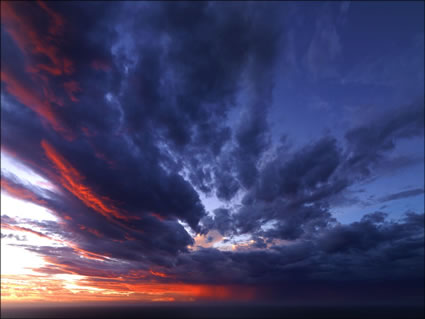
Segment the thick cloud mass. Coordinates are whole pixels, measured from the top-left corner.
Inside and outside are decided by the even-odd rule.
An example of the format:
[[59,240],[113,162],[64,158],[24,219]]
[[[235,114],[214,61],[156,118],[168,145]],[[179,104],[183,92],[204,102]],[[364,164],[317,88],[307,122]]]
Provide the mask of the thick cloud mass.
[[[57,217],[57,221],[17,220],[2,214],[2,227],[30,233],[57,241],[61,246],[33,246],[23,237],[17,237],[20,246],[43,256],[48,263],[36,271],[48,274],[70,273],[98,277],[112,281],[124,278],[130,282],[146,282],[256,285],[265,291],[266,298],[291,298],[281,287],[293,286],[294,296],[310,290],[346,284],[346,291],[372,287],[391,278],[394,297],[404,292],[404,285],[423,295],[424,212],[407,211],[400,219],[393,219],[384,212],[367,213],[358,222],[340,223],[334,213],[333,200],[346,194],[350,188],[369,179],[375,170],[385,166],[387,158],[400,141],[424,136],[424,99],[420,97],[367,123],[347,128],[341,139],[327,133],[295,148],[276,143],[270,122],[278,59],[286,53],[285,24],[287,5],[280,3],[231,3],[211,2],[117,3],[44,2],[24,3],[2,2],[1,54],[2,104],[2,152],[22,163],[53,185],[50,189],[24,182],[21,178],[2,169],[2,190],[11,196],[45,207]],[[248,236],[251,241],[246,249],[222,249],[218,246],[196,247],[197,239],[215,230],[227,240]],[[421,187],[380,197],[381,203],[423,194]],[[213,196],[222,206],[214,210],[204,207],[201,196]],[[311,64],[317,58],[310,53]]]

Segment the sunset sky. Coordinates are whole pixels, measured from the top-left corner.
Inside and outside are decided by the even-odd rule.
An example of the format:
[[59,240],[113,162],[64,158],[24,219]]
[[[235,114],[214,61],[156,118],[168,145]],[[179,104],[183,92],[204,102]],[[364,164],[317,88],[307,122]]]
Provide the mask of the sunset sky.
[[208,301],[342,304],[347,303],[423,303],[424,287],[424,2],[210,2],[32,2],[1,1],[1,305],[21,303],[144,302],[204,302]]

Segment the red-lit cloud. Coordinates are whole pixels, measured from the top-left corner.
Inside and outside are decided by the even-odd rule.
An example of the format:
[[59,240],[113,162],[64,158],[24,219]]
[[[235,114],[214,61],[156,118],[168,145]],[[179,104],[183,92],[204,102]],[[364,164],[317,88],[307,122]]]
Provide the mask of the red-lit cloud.
[[151,270],[150,271],[150,272],[152,275],[164,278],[170,277],[168,275],[164,273],[158,272]]
[[1,80],[6,84],[6,88],[7,92],[14,96],[18,101],[26,106],[31,109],[47,121],[55,130],[64,134],[68,135],[68,132],[61,122],[55,114],[51,102],[43,96],[32,87],[27,87],[22,83],[12,74],[6,70],[1,70]]
[[114,204],[111,199],[104,196],[99,196],[88,186],[83,184],[84,178],[63,156],[62,156],[47,142],[43,140],[40,144],[44,150],[45,154],[55,167],[59,175],[59,180],[62,186],[72,193],[86,205],[106,217],[114,217],[121,220],[128,221],[130,218],[126,215],[120,212],[118,208]]
[[78,82],[76,81],[69,81],[64,83],[64,87],[71,101],[76,102],[80,101],[79,100],[74,94],[81,91],[81,89]]
[[[52,88],[55,81],[49,77],[70,76],[75,70],[73,61],[68,57],[64,55],[60,46],[63,41],[64,27],[66,23],[64,18],[50,8],[43,1],[37,1],[38,5],[31,8],[26,6],[32,3],[20,4],[7,1],[1,1],[1,22],[4,27],[26,58],[25,72],[27,72],[26,84],[8,69],[4,68],[1,74],[1,79],[6,85],[7,92],[12,95],[21,103],[31,109],[48,122],[52,128],[69,140],[74,139],[73,135],[60,119],[54,109],[65,105],[64,99]],[[21,12],[24,9],[38,10],[48,18],[48,35],[44,34],[38,27],[35,21]],[[71,101],[78,102],[75,93],[81,91],[79,83],[74,80],[66,80],[63,85],[63,90],[67,93]]]
[[82,230],[84,230],[100,238],[103,238],[104,237],[102,233],[97,230],[93,228],[87,227],[84,225],[79,225],[79,228]]
[[57,39],[53,36],[60,36],[62,32],[64,24],[64,19],[52,10],[42,1],[38,1],[39,6],[51,17],[49,28],[50,37],[40,34],[31,22],[20,15],[17,9],[17,3],[3,1],[1,4],[2,12],[1,16],[2,22],[13,39],[23,52],[27,54],[38,54],[46,56],[50,60],[51,64],[37,64],[36,67],[49,73],[56,76],[64,74],[71,74],[74,72],[73,63],[71,60],[61,55],[59,47],[56,45]]
[[49,33],[53,35],[60,35],[63,33],[63,29],[65,22],[64,18],[56,12],[50,8],[49,8],[45,2],[38,0],[37,0],[37,4],[48,14],[51,19],[52,22],[49,27]]

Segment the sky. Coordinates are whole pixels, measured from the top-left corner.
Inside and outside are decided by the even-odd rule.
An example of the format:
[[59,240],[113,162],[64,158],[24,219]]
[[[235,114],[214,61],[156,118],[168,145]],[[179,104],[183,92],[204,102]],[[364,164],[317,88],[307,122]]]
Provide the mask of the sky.
[[104,2],[29,2],[1,1],[1,303],[18,304],[105,302],[272,302],[280,304],[423,304],[424,286],[424,2]]

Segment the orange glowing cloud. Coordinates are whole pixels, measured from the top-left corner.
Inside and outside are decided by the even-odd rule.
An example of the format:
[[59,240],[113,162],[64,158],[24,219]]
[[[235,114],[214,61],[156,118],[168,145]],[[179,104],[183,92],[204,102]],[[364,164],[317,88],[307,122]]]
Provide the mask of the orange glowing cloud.
[[[117,274],[112,271],[95,268],[90,268],[72,263],[64,263],[51,256],[45,256],[44,259],[47,263],[48,267],[32,269],[39,273],[52,273],[73,275],[81,277],[74,284],[75,289],[87,289],[92,290],[97,293],[92,294],[93,300],[100,300],[104,298],[103,292],[115,297],[114,300],[129,301],[163,301],[167,298],[173,301],[219,300],[226,301],[230,300],[247,301],[254,299],[257,291],[254,286],[243,285],[195,284],[190,284],[179,282],[168,282],[166,283],[157,281],[154,277],[170,278],[167,275],[150,270],[133,269],[124,274]],[[70,301],[78,301],[70,296]],[[47,298],[46,301],[54,301]],[[152,273],[155,277],[149,276]]]
[[54,257],[45,257],[45,260],[58,271],[63,271],[67,273],[86,277],[80,280],[78,284],[88,288],[106,291],[117,296],[127,296],[123,300],[139,300],[144,295],[149,297],[148,301],[160,301],[156,298],[173,298],[173,301],[217,300],[225,301],[230,300],[246,301],[254,299],[256,295],[256,291],[255,287],[246,285],[190,284],[179,282],[171,282],[165,283],[159,282],[154,279],[149,279],[148,275],[150,273],[157,277],[165,278],[170,276],[150,270],[148,274],[146,270],[131,270],[126,274],[117,275],[112,272],[89,268],[82,268],[75,265],[59,263]]
[[214,245],[215,244],[220,242],[223,240],[223,236],[217,231],[213,230],[204,235],[198,234],[194,237],[195,244],[194,242],[193,248],[196,249],[200,247],[207,248],[213,247]]
[[99,196],[89,187],[83,184],[84,177],[48,143],[43,140],[41,144],[47,157],[55,166],[60,176],[60,184],[64,187],[84,203],[88,207],[92,208],[97,212],[108,218],[113,217],[123,220],[128,221],[130,218],[119,211],[117,207],[113,204],[112,200],[104,196]]
[[113,291],[120,293],[128,292],[130,296],[120,299],[131,300],[137,300],[143,294],[150,296],[150,301],[160,301],[160,298],[173,298],[173,301],[186,301],[207,300],[226,301],[230,300],[247,301],[252,300],[255,296],[255,288],[249,286],[227,285],[186,284],[182,283],[129,283],[117,281],[97,281],[92,277],[79,281],[83,285],[89,287]]
[[151,270],[150,271],[150,272],[152,275],[164,278],[170,277],[168,275],[164,273],[158,272]]
[[130,295],[125,293],[99,289],[76,284],[72,279],[65,279],[53,276],[45,276],[28,274],[26,275],[2,275],[1,282],[1,299],[2,305],[9,304],[27,302],[39,302],[43,301],[52,302],[68,302],[91,301],[112,301]]

